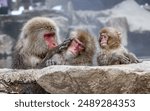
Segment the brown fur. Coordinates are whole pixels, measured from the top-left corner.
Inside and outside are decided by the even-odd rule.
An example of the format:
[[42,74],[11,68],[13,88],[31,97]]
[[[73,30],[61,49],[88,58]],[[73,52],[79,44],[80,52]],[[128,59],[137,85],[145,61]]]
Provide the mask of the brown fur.
[[95,51],[95,46],[94,37],[92,37],[92,36],[89,32],[79,29],[74,31],[78,33],[77,34],[76,37],[82,42],[85,44],[85,50],[78,56],[72,60],[70,64],[73,65],[92,65],[92,62]]
[[[95,44],[94,39],[89,32],[79,29],[77,30],[72,31],[70,35],[70,39],[78,38],[85,46],[85,50],[82,51],[77,57],[67,60],[65,60],[65,56],[67,49],[65,50],[60,54],[52,57],[51,59],[47,61],[48,64],[46,65],[93,65],[93,58],[95,51]],[[61,55],[61,58],[60,56]]]
[[[121,33],[116,30],[115,28],[109,27],[105,27],[100,30],[100,34],[105,33],[106,33],[109,38],[108,42],[108,46],[107,49],[115,49],[121,46]],[[102,47],[101,46],[101,48],[102,48]]]
[[107,45],[106,47],[102,47],[100,43],[98,44],[100,44],[100,48],[101,48],[100,52],[97,56],[97,59],[98,65],[108,65],[123,64],[136,63],[140,62],[139,61],[134,54],[130,53],[126,50],[124,46],[122,46],[121,41],[121,34],[117,29],[110,27],[105,27],[100,30],[100,36],[103,33],[107,34],[108,38]]
[[43,17],[36,17],[27,21],[24,25],[21,32],[20,36],[16,45],[15,48],[13,55],[13,61],[12,68],[26,69],[29,68],[36,68],[36,67],[42,60],[46,55],[48,53],[49,49],[44,40],[43,35],[44,32],[55,32],[56,34],[55,39],[56,37],[56,41],[58,41],[57,32],[57,27],[54,21],[49,18]]

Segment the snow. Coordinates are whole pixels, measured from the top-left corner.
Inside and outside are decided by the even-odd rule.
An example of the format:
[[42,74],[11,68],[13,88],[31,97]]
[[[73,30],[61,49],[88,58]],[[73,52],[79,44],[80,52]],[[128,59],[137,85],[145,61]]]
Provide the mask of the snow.
[[56,5],[58,6],[55,6],[51,9],[54,10],[61,11],[62,10],[62,6],[60,5]]

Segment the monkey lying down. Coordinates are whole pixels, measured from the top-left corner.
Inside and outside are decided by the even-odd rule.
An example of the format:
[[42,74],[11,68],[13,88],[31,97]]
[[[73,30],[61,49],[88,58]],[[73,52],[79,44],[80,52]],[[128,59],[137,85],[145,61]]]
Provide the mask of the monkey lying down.
[[123,64],[138,63],[140,62],[134,54],[129,52],[130,51],[127,51],[123,45],[122,47],[121,40],[121,33],[114,28],[110,27],[105,27],[100,30],[99,37],[99,44],[101,51],[100,49],[100,53],[98,53],[97,58],[98,65],[102,66],[105,65],[110,65]]

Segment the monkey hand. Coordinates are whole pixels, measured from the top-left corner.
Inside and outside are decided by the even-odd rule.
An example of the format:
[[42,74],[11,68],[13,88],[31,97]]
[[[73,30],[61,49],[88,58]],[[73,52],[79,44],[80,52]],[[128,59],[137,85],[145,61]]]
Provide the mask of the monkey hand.
[[110,65],[109,64],[109,62],[110,58],[109,60],[107,59],[111,57],[109,57],[104,54],[100,53],[99,55],[98,53],[97,61],[100,66]]
[[68,48],[68,47],[70,44],[72,40],[73,39],[68,38],[70,39],[67,39],[62,43],[59,45],[59,51],[61,51],[67,48]]
[[57,61],[52,60],[54,59],[50,59],[46,61],[46,66],[57,65],[58,64]]
[[124,55],[130,59],[130,63],[140,63],[144,61],[138,59],[133,53],[124,53]]
[[64,50],[67,49],[67,48],[70,44],[72,40],[73,39],[66,39],[65,41],[53,49],[49,51],[44,59],[43,58],[42,65],[44,63],[49,59],[56,54],[60,53]]
[[125,55],[121,55],[114,53],[113,52],[111,59],[111,63],[116,62],[123,64],[129,64],[130,63],[130,59],[126,56]]
[[62,56],[59,54],[55,54],[54,56],[46,61],[46,66],[55,65],[63,65],[64,64],[64,60]]

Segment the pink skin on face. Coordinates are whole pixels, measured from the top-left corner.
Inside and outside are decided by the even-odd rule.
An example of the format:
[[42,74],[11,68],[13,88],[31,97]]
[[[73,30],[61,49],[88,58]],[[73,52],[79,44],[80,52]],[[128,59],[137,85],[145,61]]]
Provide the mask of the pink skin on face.
[[106,46],[107,45],[108,37],[105,33],[102,33],[100,36],[99,43],[100,41],[101,46]]
[[85,48],[83,43],[77,39],[74,39],[71,43],[68,49],[73,55],[77,56],[80,52],[84,50]]
[[55,48],[57,45],[55,38],[55,33],[48,33],[44,34],[44,39],[46,42],[49,48],[50,49]]

